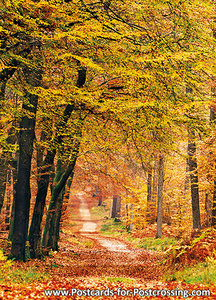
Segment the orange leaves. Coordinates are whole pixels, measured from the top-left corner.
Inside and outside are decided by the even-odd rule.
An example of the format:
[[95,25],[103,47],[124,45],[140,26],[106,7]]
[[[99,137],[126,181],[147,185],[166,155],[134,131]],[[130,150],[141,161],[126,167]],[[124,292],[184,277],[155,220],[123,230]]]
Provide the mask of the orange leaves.
[[183,265],[191,265],[198,261],[204,261],[207,257],[212,255],[213,251],[216,247],[216,233],[215,229],[211,229],[213,230],[207,230],[202,233],[199,237],[193,240],[190,240],[186,242],[185,241],[169,249],[167,253],[167,261],[169,261],[172,265],[177,264],[179,268]]

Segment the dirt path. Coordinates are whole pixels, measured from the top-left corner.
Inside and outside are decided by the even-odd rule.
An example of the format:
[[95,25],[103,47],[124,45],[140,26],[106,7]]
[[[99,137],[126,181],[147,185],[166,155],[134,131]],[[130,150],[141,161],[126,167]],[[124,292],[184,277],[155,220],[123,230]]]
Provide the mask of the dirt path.
[[[68,293],[69,299],[74,299],[81,300],[85,298],[77,294],[72,296],[72,290],[77,290],[81,293],[88,290],[94,291],[96,290],[109,292],[113,292],[112,297],[107,295],[99,296],[87,296],[86,299],[122,299],[126,300],[139,299],[162,299],[171,300],[184,298],[162,297],[145,297],[143,293],[148,290],[174,290],[178,289],[187,290],[197,289],[198,287],[187,284],[174,282],[164,282],[163,277],[164,271],[160,263],[163,257],[156,252],[142,249],[136,249],[118,239],[101,236],[98,231],[98,221],[92,219],[87,202],[84,194],[80,193],[75,200],[76,209],[71,205],[70,213],[61,233],[60,246],[60,251],[53,253],[44,260],[30,260],[25,263],[19,262],[13,262],[12,271],[19,269],[32,272],[32,270],[41,274],[50,273],[49,278],[41,281],[34,281],[31,283],[19,283],[19,284],[7,282],[0,284],[0,300],[9,299],[42,299],[47,300],[65,299],[65,296],[59,296],[52,294],[52,291],[56,292]],[[45,289],[50,291],[50,296],[45,295]],[[216,299],[216,293],[207,299]],[[129,296],[124,295],[129,290]],[[133,294],[134,289],[138,292]],[[73,223],[75,218],[77,224]],[[186,299],[195,299],[190,297]],[[80,214],[80,218],[76,216]]]
[[127,245],[122,242],[118,241],[119,240],[103,238],[97,234],[91,235],[88,234],[96,232],[97,225],[95,222],[91,221],[91,216],[90,211],[89,209],[83,193],[79,193],[78,195],[80,199],[80,208],[79,210],[81,219],[84,221],[83,225],[80,231],[84,236],[91,238],[95,240],[103,247],[107,250],[109,251],[125,253],[126,252],[132,252],[130,251],[132,250],[128,249]]

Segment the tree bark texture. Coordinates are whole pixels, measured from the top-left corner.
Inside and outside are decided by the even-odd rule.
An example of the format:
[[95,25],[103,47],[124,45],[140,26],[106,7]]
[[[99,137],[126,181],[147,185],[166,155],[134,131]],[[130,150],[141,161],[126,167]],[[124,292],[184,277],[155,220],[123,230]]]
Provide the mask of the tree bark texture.
[[194,230],[199,230],[201,227],[200,216],[199,197],[198,176],[197,168],[196,151],[196,145],[194,140],[195,136],[195,134],[193,130],[189,130],[188,152],[188,158],[187,162],[189,167],[190,177],[191,195],[192,207],[193,227]]
[[157,231],[156,238],[161,238],[162,236],[162,232],[163,206],[163,192],[164,174],[164,157],[163,155],[159,155],[158,176],[158,192],[157,211]]
[[[44,212],[45,203],[49,184],[50,178],[50,173],[53,167],[55,155],[56,155],[56,144],[58,149],[61,145],[63,140],[64,134],[63,129],[65,128],[68,121],[75,106],[74,103],[67,105],[64,112],[62,120],[59,123],[56,130],[57,134],[54,139],[52,145],[53,145],[52,150],[48,150],[45,158],[43,163],[43,167],[40,172],[42,173],[38,182],[38,188],[34,210],[30,229],[29,234],[30,249],[30,253],[32,258],[41,257],[41,224]],[[81,88],[85,84],[86,76],[86,68],[82,67],[78,71],[77,87]]]
[[[24,100],[23,107],[23,115],[20,122],[19,143],[19,156],[18,171],[16,188],[15,205],[14,225],[12,243],[11,252],[10,256],[16,259],[25,261],[25,251],[28,229],[29,219],[30,197],[31,199],[30,182],[31,164],[33,149],[33,144],[35,136],[35,125],[38,96],[30,93],[26,90],[26,96]],[[31,69],[27,67],[23,69],[26,79],[26,81],[30,86],[35,87],[39,86],[42,78],[42,71],[39,69]],[[29,115],[30,112],[31,118]]]
[[152,207],[151,218],[151,222],[153,225],[156,221],[157,200],[158,186],[158,158],[159,157],[155,156],[154,168],[153,173],[152,191]]
[[73,146],[73,150],[71,159],[66,171],[62,172],[60,170],[60,177],[58,174],[59,179],[57,179],[57,183],[53,187],[51,198],[47,215],[46,220],[43,236],[42,243],[43,248],[46,248],[47,250],[52,247],[53,243],[52,241],[54,224],[55,220],[55,215],[57,207],[57,204],[59,196],[62,192],[70,176],[72,176],[73,172],[76,162],[78,156],[81,138],[82,134],[82,130],[84,119],[80,117],[80,121],[78,127],[77,136],[73,138],[76,139]]
[[112,207],[111,218],[116,218],[114,219],[118,220],[120,219],[121,203],[121,196],[117,195],[114,195],[113,198]]
[[[212,214],[211,226],[216,227],[216,174],[214,177],[213,186],[214,184],[213,189],[212,205],[212,209],[211,216]],[[216,109],[212,107],[210,109],[210,122],[213,128],[215,128],[216,122]],[[212,92],[214,99],[216,96],[215,89],[214,88]],[[216,172],[216,158],[215,160],[215,174]],[[216,31],[214,34],[214,38],[216,38]]]
[[5,193],[6,187],[7,174],[8,164],[8,159],[1,157],[0,160],[0,171],[1,169],[0,176],[0,214],[2,209],[4,202]]
[[152,198],[152,167],[150,166],[148,167],[147,178],[147,220],[150,224],[151,223],[152,217],[152,211],[153,207]]

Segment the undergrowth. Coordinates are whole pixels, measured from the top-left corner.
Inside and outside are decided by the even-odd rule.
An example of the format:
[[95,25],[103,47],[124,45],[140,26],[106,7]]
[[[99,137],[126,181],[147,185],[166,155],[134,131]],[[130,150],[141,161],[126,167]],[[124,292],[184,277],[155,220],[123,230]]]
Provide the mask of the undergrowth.
[[14,264],[12,260],[7,260],[7,257],[3,255],[3,251],[4,250],[0,249],[0,281],[4,281],[8,282],[9,281],[13,283],[21,283],[25,282],[27,283],[31,283],[35,281],[40,281],[48,279],[49,275],[46,273],[42,273],[32,268],[26,270],[20,269],[19,269],[12,264]]
[[117,221],[113,219],[108,219],[103,222],[105,223],[101,225],[101,229],[100,230],[102,234],[114,236],[121,236],[121,238],[123,234],[127,234],[125,225],[120,221]]
[[216,284],[216,229],[207,229],[200,234],[200,236],[194,239],[186,240],[178,243],[167,250],[166,255],[164,262],[166,266],[167,270],[167,274],[165,277],[165,279],[173,281],[183,281],[187,283],[195,283]]
[[145,237],[147,238],[143,238],[139,239],[137,237],[134,241],[135,246],[138,248],[143,248],[149,250],[160,251],[164,251],[169,247],[172,245],[175,245],[177,241],[173,238],[165,237],[159,239],[159,238],[157,239],[153,237]]

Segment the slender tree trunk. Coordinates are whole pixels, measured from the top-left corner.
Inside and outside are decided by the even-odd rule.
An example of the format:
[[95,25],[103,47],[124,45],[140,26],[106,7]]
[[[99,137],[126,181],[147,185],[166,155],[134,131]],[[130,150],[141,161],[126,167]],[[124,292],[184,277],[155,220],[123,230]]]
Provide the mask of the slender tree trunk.
[[211,213],[212,213],[211,211],[212,205],[210,197],[210,195],[211,194],[207,193],[205,195],[205,203],[206,219],[206,227],[211,227],[211,223],[212,217]]
[[[69,192],[67,191],[65,195],[65,187],[60,194],[58,198],[55,212],[54,219],[54,224],[53,229],[51,234],[50,232],[50,236],[52,236],[52,242],[51,249],[54,251],[58,251],[59,247],[58,248],[58,243],[60,235],[60,228],[63,210],[63,201],[67,202],[69,198]],[[69,190],[72,183],[73,177],[73,171],[70,177],[67,181],[67,188],[69,188]]]
[[[58,148],[62,144],[64,133],[62,132],[62,128],[65,128],[68,121],[75,106],[74,102],[73,104],[68,104],[65,109],[62,120],[58,124],[56,132],[59,133],[55,137],[53,141],[53,150],[48,150],[46,157],[43,163],[43,167],[41,170],[42,174],[38,182],[38,188],[34,210],[31,225],[29,234],[30,250],[30,254],[32,258],[41,257],[41,225],[42,219],[44,212],[45,203],[48,189],[50,177],[50,172],[53,167],[54,160],[56,153],[56,144]],[[83,67],[78,70],[77,87],[82,88],[85,83],[86,77],[86,69],[87,68]]]
[[[25,115],[21,119],[20,123],[19,144],[19,155],[18,172],[16,188],[15,205],[14,225],[12,243],[11,252],[10,256],[16,259],[25,261],[25,250],[27,238],[29,219],[30,197],[31,199],[30,182],[31,164],[33,149],[33,144],[35,136],[35,125],[38,96],[30,93],[26,91],[26,98],[29,101],[25,101],[23,105],[23,111]],[[41,70],[32,69],[26,68],[24,69],[24,73],[26,77],[26,81],[30,86],[36,87],[40,84],[42,76]],[[31,117],[27,116],[31,112]]]
[[67,180],[72,173],[75,166],[76,159],[68,168],[63,174],[60,180],[59,181],[53,189],[53,190],[50,202],[45,226],[44,231],[42,242],[43,249],[44,248],[51,248],[52,246],[52,231],[54,223],[54,217],[56,209],[58,199],[60,194],[64,188],[67,181]]
[[216,180],[214,180],[214,184],[213,197],[212,212],[212,226],[215,227],[216,227]]
[[66,171],[64,172],[63,173],[55,186],[53,186],[52,194],[50,202],[47,216],[43,235],[42,244],[43,248],[46,248],[47,250],[52,247],[52,228],[54,225],[54,217],[56,210],[57,201],[59,197],[60,194],[65,187],[66,183],[68,179],[73,173],[74,168],[75,166],[79,151],[81,137],[82,133],[83,119],[81,119],[80,122],[77,135],[77,141],[75,142],[71,160],[69,165]]
[[162,232],[163,206],[163,192],[164,174],[164,157],[163,155],[159,155],[159,163],[158,168],[159,166],[158,179],[158,193],[157,210],[157,231],[156,238],[161,238],[162,236]]
[[121,203],[121,196],[117,195],[114,195],[113,197],[112,210],[111,214],[111,218],[115,218],[115,220],[119,220],[120,219]]
[[53,251],[58,251],[58,244],[59,236],[60,224],[62,212],[63,203],[64,193],[64,189],[63,189],[59,196],[57,200],[56,208],[54,216],[53,223],[54,226],[49,229],[51,229],[50,236],[51,240],[51,244],[50,246]]
[[10,167],[8,171],[7,182],[7,191],[6,195],[7,201],[6,201],[5,222],[5,229],[8,230],[9,230],[10,220],[10,215],[12,200],[12,188],[11,190],[12,178],[11,169]]
[[152,217],[153,204],[152,201],[152,167],[150,166],[148,167],[147,178],[147,220],[150,224],[151,223]]
[[153,225],[156,221],[157,199],[158,182],[158,165],[159,161],[157,155],[155,158],[153,174],[152,191],[152,209],[151,222]]
[[130,207],[130,214],[129,211],[129,205],[128,203],[126,208],[127,212],[127,216],[129,221],[127,227],[127,231],[129,232],[133,230],[134,226],[134,221],[133,223],[134,217],[134,211],[133,213],[134,208],[134,204],[131,204]]
[[200,217],[199,197],[198,178],[197,168],[196,151],[196,145],[194,140],[195,138],[195,134],[193,130],[189,130],[188,152],[188,158],[187,162],[189,167],[190,176],[191,188],[192,210],[193,224],[193,228],[194,230],[198,230],[201,228]]
[[[216,227],[216,174],[214,177],[213,185],[214,183],[213,189],[212,206],[212,217],[211,226]],[[216,122],[215,123],[216,117],[216,112],[215,108],[211,107],[210,112],[210,122],[212,126],[215,126],[212,128],[215,128]],[[215,89],[212,91],[214,99],[216,97],[215,90]],[[215,173],[216,171],[216,159],[215,161]],[[213,36],[216,37],[216,34]]]
[[1,157],[0,160],[0,171],[1,169],[0,178],[0,214],[4,203],[5,192],[6,188],[7,173],[8,165],[8,159],[7,159],[3,157]]

